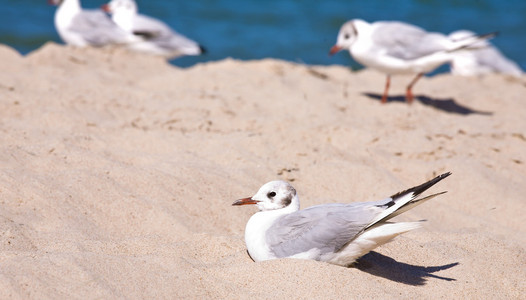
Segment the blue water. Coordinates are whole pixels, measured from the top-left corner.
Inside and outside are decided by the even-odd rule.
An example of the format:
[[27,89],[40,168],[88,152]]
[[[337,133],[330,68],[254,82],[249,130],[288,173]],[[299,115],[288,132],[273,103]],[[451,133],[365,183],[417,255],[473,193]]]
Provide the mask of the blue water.
[[[343,0],[324,1],[292,0],[247,0],[243,1],[229,0],[196,0],[192,1],[154,0],[138,0],[139,8],[142,13],[161,19],[180,32],[204,45],[209,52],[204,56],[180,58],[172,61],[174,65],[185,67],[201,62],[220,60],[227,57],[245,60],[267,58],[276,58],[296,62],[325,65],[334,64],[358,66],[344,51],[330,58],[327,52],[335,42],[337,33],[342,23],[353,18],[361,18],[368,21],[385,20],[399,20],[420,26],[427,30],[447,33],[459,29],[467,29],[480,33],[499,31],[500,35],[492,41],[505,55],[519,63],[522,68],[526,70],[526,0],[458,0],[454,1],[426,0],[361,1]],[[55,7],[47,5],[47,0],[0,0],[0,43],[7,44],[25,54],[38,48],[47,41],[61,42],[54,28],[53,21]],[[98,8],[104,0],[83,0],[83,8]]]

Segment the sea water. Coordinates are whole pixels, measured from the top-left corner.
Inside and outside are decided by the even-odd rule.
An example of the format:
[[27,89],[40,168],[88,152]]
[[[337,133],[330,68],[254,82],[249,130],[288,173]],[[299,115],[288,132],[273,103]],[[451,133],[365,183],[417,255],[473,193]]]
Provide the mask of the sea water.
[[[160,19],[179,32],[205,46],[208,51],[206,55],[195,57],[184,57],[170,61],[176,66],[187,67],[202,62],[219,60],[229,57],[244,60],[274,58],[301,63],[321,65],[338,64],[360,68],[345,51],[330,57],[328,53],[336,38],[340,26],[349,19],[360,18],[367,21],[396,20],[411,23],[428,30],[446,34],[459,29],[467,29],[479,33],[499,31],[499,35],[491,41],[506,55],[526,70],[526,0],[467,0],[461,1],[419,0],[368,1],[336,0],[320,1],[304,0],[203,0],[184,1],[162,0],[138,0],[140,13]],[[8,45],[25,54],[38,48],[48,41],[62,43],[54,27],[53,19],[56,8],[47,4],[47,0],[0,0],[0,43]],[[81,2],[84,8],[98,9],[105,1],[87,0]]]

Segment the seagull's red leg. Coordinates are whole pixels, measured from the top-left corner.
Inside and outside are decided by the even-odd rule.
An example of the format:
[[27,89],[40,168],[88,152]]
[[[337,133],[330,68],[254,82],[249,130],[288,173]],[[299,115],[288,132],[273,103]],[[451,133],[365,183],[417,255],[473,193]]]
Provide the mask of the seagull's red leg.
[[413,101],[413,97],[412,90],[413,85],[423,76],[423,73],[419,73],[411,82],[407,87],[406,94],[406,100],[410,105]]
[[387,102],[387,98],[388,92],[390,85],[390,75],[387,75],[386,79],[386,83],[383,95],[381,101],[383,104]]

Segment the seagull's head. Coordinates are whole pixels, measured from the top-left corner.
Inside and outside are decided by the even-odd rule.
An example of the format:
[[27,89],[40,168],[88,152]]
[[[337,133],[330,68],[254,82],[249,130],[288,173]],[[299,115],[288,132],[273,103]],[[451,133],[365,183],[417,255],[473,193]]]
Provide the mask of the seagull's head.
[[351,20],[342,25],[338,34],[337,42],[330,50],[329,54],[332,55],[340,51],[345,49],[349,49],[357,39],[358,34],[354,20]]
[[110,2],[101,6],[102,10],[103,10],[108,13],[114,14],[117,13],[121,13],[136,14],[138,10],[136,2],[133,0],[111,0]]
[[238,205],[257,204],[259,211],[265,211],[283,209],[289,209],[293,211],[299,210],[299,200],[295,189],[288,183],[284,181],[272,181],[263,185],[253,197],[240,199],[234,202],[232,205]]

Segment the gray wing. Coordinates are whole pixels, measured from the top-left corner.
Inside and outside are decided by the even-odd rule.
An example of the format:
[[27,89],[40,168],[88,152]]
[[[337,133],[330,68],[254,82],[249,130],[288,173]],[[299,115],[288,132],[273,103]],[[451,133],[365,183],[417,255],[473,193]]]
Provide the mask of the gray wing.
[[284,216],[276,221],[268,230],[266,238],[272,250],[277,257],[287,257],[316,248],[320,250],[321,254],[338,251],[347,243],[364,230],[364,229],[381,211],[385,210],[384,206],[392,200],[390,198],[385,200],[374,202],[346,204],[330,204],[315,206]]
[[158,20],[144,15],[138,14],[133,20],[133,33],[142,37],[147,40],[170,36],[172,30],[164,23]]
[[133,33],[142,37],[146,41],[154,43],[158,46],[170,50],[175,50],[189,48],[199,48],[199,44],[174,31],[164,23],[156,19],[143,15],[138,14],[134,20],[133,27]]
[[416,26],[400,22],[376,22],[374,32],[372,35],[373,43],[386,51],[386,55],[406,60],[416,59],[422,57],[441,51],[445,51],[445,42],[448,38],[444,35],[439,33],[430,33]]
[[420,199],[416,199],[419,195],[443,179],[451,175],[449,171],[422,184],[400,192],[380,201],[345,204],[331,204],[314,206],[279,218],[267,231],[266,240],[277,258],[290,256],[308,251],[314,248],[319,250],[321,255],[339,251],[342,247],[361,233],[375,224],[382,223],[442,193],[434,194]]
[[117,26],[105,13],[99,10],[84,10],[76,15],[72,21],[69,30],[81,34],[84,39],[92,46],[102,46],[110,44],[120,44],[128,42],[128,34]]

